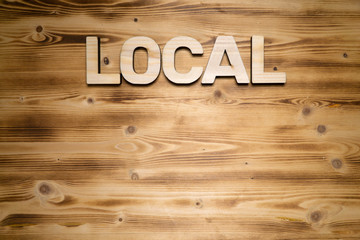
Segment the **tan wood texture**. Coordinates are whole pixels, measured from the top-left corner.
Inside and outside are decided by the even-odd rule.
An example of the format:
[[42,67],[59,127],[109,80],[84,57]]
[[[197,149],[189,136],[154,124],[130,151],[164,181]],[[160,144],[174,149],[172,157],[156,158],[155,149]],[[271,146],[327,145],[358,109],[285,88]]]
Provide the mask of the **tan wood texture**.
[[[360,4],[358,0],[338,0],[208,1],[82,1],[70,0],[3,1],[0,6],[0,239],[203,239],[360,239]],[[145,36],[154,40],[162,50],[169,40],[178,36],[188,36],[200,42],[204,52],[202,56],[193,56],[188,49],[179,49],[176,54],[176,71],[186,74],[193,67],[206,67],[217,36],[233,36],[249,77],[251,67],[251,37],[264,35],[264,73],[286,72],[286,84],[237,84],[234,77],[217,77],[213,85],[202,85],[200,80],[190,85],[177,85],[169,82],[161,70],[157,81],[146,86],[129,84],[126,80],[119,85],[87,85],[86,80],[86,36],[98,36],[101,42],[100,61],[100,74],[119,74],[120,52],[125,41],[135,36]],[[148,54],[142,48],[134,53],[134,71],[140,75],[147,71]],[[229,65],[225,56],[221,65]]]

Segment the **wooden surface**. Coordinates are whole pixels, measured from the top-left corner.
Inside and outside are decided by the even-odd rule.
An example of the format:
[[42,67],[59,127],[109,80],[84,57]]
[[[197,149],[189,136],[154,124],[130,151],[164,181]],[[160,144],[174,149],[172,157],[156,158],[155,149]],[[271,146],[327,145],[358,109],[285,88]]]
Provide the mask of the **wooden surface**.
[[[0,239],[360,239],[360,2],[339,0],[265,1],[101,1],[84,4],[80,1],[2,1],[0,11]],[[86,36],[101,37],[101,73],[119,73],[120,51],[124,42],[133,36],[146,36],[155,40],[162,50],[167,41],[178,36],[188,36],[200,41],[204,50],[203,56],[194,56],[185,48],[176,53],[176,71],[186,73],[194,66],[205,67],[217,36],[234,36],[247,72],[250,77],[250,63],[251,35],[265,36],[265,72],[286,72],[286,85],[238,85],[233,77],[217,78],[213,85],[202,85],[200,80],[190,85],[176,85],[168,81],[162,70],[156,82],[147,86],[136,86],[124,81],[118,86],[87,86],[86,81]],[[141,49],[135,52],[135,71],[143,74],[147,68],[147,53]]]

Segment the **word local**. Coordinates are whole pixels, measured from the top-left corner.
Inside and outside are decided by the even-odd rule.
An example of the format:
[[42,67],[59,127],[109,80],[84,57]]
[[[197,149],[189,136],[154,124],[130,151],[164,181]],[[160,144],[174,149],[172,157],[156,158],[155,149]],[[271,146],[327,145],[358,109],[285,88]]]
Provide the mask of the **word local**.
[[[154,40],[148,37],[140,36],[128,39],[123,45],[120,57],[120,67],[123,77],[129,82],[133,84],[144,85],[149,84],[156,80],[160,72],[161,62],[161,55],[159,46]],[[217,76],[234,76],[238,84],[249,84],[249,79],[247,73],[238,49],[235,40],[232,36],[218,36],[216,40],[203,76],[201,82],[203,84],[213,84]],[[192,67],[188,73],[180,73],[176,71],[175,64],[175,51],[180,48],[188,48],[193,55],[203,55],[203,50],[202,45],[196,40],[190,37],[182,36],[174,38],[167,42],[163,49],[163,54],[162,58],[164,75],[172,82],[178,84],[189,84],[198,80],[201,76],[203,72],[203,67]],[[286,83],[286,73],[279,72],[273,73],[264,73],[264,36],[252,36],[252,40],[251,79],[253,84],[261,84]],[[99,55],[99,46],[98,37],[88,36],[86,39],[86,56],[87,78],[87,84],[120,84],[120,74],[100,74]],[[135,72],[133,67],[134,53],[137,48],[146,48],[148,55],[148,66],[146,72],[141,74]],[[230,66],[224,66],[220,64],[225,53],[227,54]]]

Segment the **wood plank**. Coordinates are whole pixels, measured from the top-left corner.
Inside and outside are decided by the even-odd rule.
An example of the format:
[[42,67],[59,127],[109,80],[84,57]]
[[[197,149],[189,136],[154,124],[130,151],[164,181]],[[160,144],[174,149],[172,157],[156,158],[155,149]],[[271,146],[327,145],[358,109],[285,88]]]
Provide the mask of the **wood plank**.
[[[7,239],[316,239],[360,239],[360,47],[360,4],[358,0],[244,1],[225,0],[137,1],[112,0],[87,2],[72,0],[64,1],[43,0],[39,1],[1,1],[0,9],[0,239]],[[86,84],[86,36],[97,36],[100,40],[100,72],[119,76],[120,55],[123,44],[131,37],[144,36],[154,39],[162,53],[167,42],[175,37],[187,36],[199,41],[203,49],[203,56],[194,56],[187,50],[179,50],[174,61],[176,72],[187,73],[193,66],[205,69],[217,36],[233,36],[249,77],[251,72],[251,38],[255,35],[264,36],[264,73],[286,72],[287,80],[285,85],[238,85],[234,78],[217,77],[213,86],[203,86],[200,80],[188,85],[176,85],[168,81],[162,69],[156,81],[148,86],[135,86],[123,80],[119,86],[90,86]],[[147,53],[135,51],[134,70],[143,74],[147,69]]]

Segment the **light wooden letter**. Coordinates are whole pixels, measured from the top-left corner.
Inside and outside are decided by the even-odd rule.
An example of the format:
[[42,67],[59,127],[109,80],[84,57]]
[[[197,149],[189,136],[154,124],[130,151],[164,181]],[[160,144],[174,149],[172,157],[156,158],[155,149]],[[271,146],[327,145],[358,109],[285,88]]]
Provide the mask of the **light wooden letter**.
[[[144,85],[148,84],[156,80],[160,72],[161,63],[160,62],[160,49],[157,43],[153,39],[146,37],[140,36],[138,37],[134,37],[129,39],[124,43],[121,54],[120,59],[120,67],[124,78],[129,82],[133,84],[137,84]],[[140,47],[146,48],[148,55],[148,65],[146,73],[140,74],[136,73],[133,67],[134,55],[135,50]]]
[[120,74],[100,74],[99,64],[99,60],[98,37],[93,36],[89,36],[87,37],[86,38],[86,78],[87,84],[120,84]]
[[268,84],[277,83],[285,83],[286,81],[286,73],[282,72],[266,73],[264,71],[264,37],[262,36],[252,36],[252,68],[251,79],[253,84],[263,84],[270,83]]
[[[202,80],[202,84],[213,84],[217,76],[234,76],[238,84],[245,83],[245,84],[249,83],[249,79],[247,74],[242,60],[234,38],[231,36],[219,36],[216,40],[211,54]],[[226,51],[231,66],[221,66],[221,61]]]
[[188,73],[183,74],[176,71],[175,66],[175,53],[178,48],[185,47],[189,49],[193,55],[198,54],[203,54],[203,49],[200,43],[196,40],[190,37],[182,36],[173,38],[167,42],[163,50],[163,70],[166,77],[172,82],[178,84],[189,84],[194,82],[199,79],[203,71],[203,67],[192,67]]

